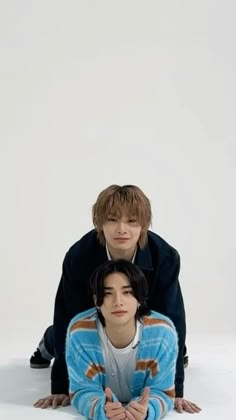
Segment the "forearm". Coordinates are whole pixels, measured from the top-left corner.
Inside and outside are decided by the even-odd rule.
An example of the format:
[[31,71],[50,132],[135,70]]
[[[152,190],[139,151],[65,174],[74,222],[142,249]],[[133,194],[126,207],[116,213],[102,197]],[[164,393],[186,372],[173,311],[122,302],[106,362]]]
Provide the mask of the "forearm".
[[53,331],[54,335],[55,357],[51,373],[51,392],[54,394],[68,394],[68,376],[66,364],[65,359],[65,347],[66,335],[68,324],[70,320],[65,304],[64,286],[63,286],[65,277],[63,273],[57,292],[55,301]]
[[167,316],[169,316],[175,326],[177,332],[178,338],[178,354],[176,363],[175,384],[175,391],[177,397],[182,397],[184,390],[184,372],[183,353],[185,344],[186,334],[186,324],[185,311],[183,299],[181,291],[179,284],[178,285],[176,295],[171,306],[171,310],[167,311]]
[[102,391],[97,393],[97,391],[89,390],[83,387],[83,388],[76,392],[71,398],[71,403],[77,411],[88,419],[99,420],[107,420],[104,409],[104,406],[106,402],[105,395]]
[[51,372],[51,393],[54,394],[67,394],[68,396],[68,391],[69,385],[67,369],[64,354],[60,354],[62,355],[56,357],[53,364]]
[[176,366],[175,385],[175,391],[176,397],[183,397],[184,393],[184,371],[183,354],[183,350],[179,350]]
[[[160,391],[156,390],[155,392],[153,391],[150,393],[148,403],[148,407],[147,416],[145,420],[157,420],[161,419],[164,415],[174,407],[174,396],[173,392],[172,395],[167,395],[167,393]],[[136,401],[139,402],[141,398],[141,396],[133,399],[132,401]]]
[[173,317],[173,321],[177,331],[178,337],[178,354],[176,364],[175,383],[175,387],[176,397],[183,397],[184,391],[184,364],[183,355],[185,343],[186,335],[186,331],[185,314],[184,307],[182,304],[182,311],[180,308],[179,313],[178,313]]

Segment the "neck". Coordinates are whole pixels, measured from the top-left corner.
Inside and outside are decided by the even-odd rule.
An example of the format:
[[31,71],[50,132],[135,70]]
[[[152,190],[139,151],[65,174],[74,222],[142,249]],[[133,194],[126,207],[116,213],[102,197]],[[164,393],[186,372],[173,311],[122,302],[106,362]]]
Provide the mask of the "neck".
[[106,321],[106,323],[105,332],[108,338],[111,342],[114,347],[119,348],[123,348],[129,345],[133,340],[135,336],[136,330],[136,323],[135,319],[133,319],[129,321],[129,325],[127,324],[120,326],[115,326]]
[[132,261],[132,259],[134,255],[136,248],[136,246],[131,249],[125,250],[121,250],[115,249],[107,245],[110,255],[113,261],[114,260],[119,259],[123,259],[127,260]]

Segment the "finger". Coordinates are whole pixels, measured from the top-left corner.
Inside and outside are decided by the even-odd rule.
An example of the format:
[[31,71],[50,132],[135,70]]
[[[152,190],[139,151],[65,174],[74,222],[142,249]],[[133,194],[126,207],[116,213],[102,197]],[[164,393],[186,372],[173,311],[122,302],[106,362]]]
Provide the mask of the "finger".
[[[128,405],[127,410],[129,412],[133,415],[135,419],[140,417],[141,415],[143,418],[144,414],[146,417],[146,414],[147,410],[141,405],[137,403],[134,401],[133,401]],[[135,403],[137,404],[134,404]]]
[[143,391],[142,396],[140,400],[140,404],[145,405],[148,403],[149,397],[150,389],[149,387],[145,387]]
[[183,410],[189,413],[193,413],[191,414],[198,412],[202,410],[199,408],[194,404],[188,401],[184,401],[184,403],[182,405]]
[[34,404],[35,407],[40,408],[43,406],[44,406],[45,402],[49,400],[50,402],[50,397],[46,398],[43,398],[39,400],[35,403]]
[[113,400],[112,395],[112,390],[108,387],[106,387],[105,390],[106,400],[112,402],[112,398]]
[[105,411],[106,417],[113,420],[125,419],[125,411],[124,407],[119,408],[121,409],[115,410],[111,410]]
[[104,406],[105,410],[114,410],[118,409],[122,407],[122,405],[119,401],[117,402],[107,402]]
[[191,404],[191,408],[195,411],[193,412],[200,412],[201,410],[201,408],[194,403],[189,403]]
[[146,411],[146,407],[139,403],[140,402],[135,401],[131,401],[128,406],[128,408],[131,407],[138,412],[144,414]]
[[36,406],[38,408],[39,406],[40,408],[43,403],[45,401],[42,399],[41,399],[37,401],[33,404],[35,408]]
[[110,407],[111,408],[107,407],[104,407],[104,409],[106,416],[107,417],[111,419],[115,418],[114,417],[125,413],[125,411],[124,407],[120,406],[122,407],[120,407],[116,409],[114,409]]
[[134,416],[129,412],[131,411],[128,411],[128,408],[125,412],[126,418],[128,420],[136,420]]
[[41,405],[40,407],[43,409],[44,409],[48,408],[51,404],[51,400],[49,399],[48,399],[44,400],[44,401]]
[[115,409],[111,407],[105,408],[105,410],[106,414],[112,415],[110,414],[114,415],[112,416],[118,415],[125,412],[125,411],[124,407],[120,406],[122,407],[115,408]]
[[193,414],[194,412],[195,411],[191,408],[192,407],[187,404],[186,404],[182,407],[183,411]]
[[61,405],[64,407],[68,406],[70,404],[70,400],[69,397],[67,397],[62,401]]
[[184,409],[183,411],[182,404],[179,402],[175,402],[175,410],[179,413],[183,413]]
[[52,401],[52,408],[55,409],[61,404],[60,400],[61,399],[57,398],[54,397]]
[[125,412],[124,412],[120,414],[119,415],[110,417],[111,420],[124,420],[126,415],[125,416]]

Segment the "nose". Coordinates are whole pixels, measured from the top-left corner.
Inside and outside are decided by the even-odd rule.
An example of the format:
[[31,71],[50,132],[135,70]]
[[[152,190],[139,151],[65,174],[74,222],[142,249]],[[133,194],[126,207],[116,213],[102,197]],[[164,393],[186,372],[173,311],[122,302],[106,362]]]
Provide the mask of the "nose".
[[126,227],[126,223],[125,223],[121,221],[119,221],[118,226],[118,233],[125,234],[127,233]]
[[117,293],[118,294],[115,294],[113,302],[113,306],[117,306],[115,307],[119,306],[118,307],[123,305],[122,301],[122,297],[121,294]]

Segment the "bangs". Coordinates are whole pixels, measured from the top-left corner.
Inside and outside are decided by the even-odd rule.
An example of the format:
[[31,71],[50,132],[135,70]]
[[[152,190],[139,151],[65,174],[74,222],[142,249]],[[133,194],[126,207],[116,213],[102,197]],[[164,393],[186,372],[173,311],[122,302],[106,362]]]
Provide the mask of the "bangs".
[[104,222],[107,221],[108,217],[111,216],[115,217],[116,219],[120,219],[124,216],[128,219],[134,219],[141,225],[143,224],[144,216],[141,211],[141,210],[136,207],[138,206],[131,206],[130,204],[126,206],[122,206],[117,203],[109,209],[107,209],[107,213],[105,214],[104,215]]
[[141,226],[146,222],[147,216],[146,205],[144,205],[144,200],[137,194],[133,191],[127,188],[126,190],[118,191],[107,199],[106,203],[104,203],[104,207],[101,212],[103,216],[103,223],[105,223],[109,216],[113,216],[118,219],[121,219],[123,215],[129,218],[134,218]]

